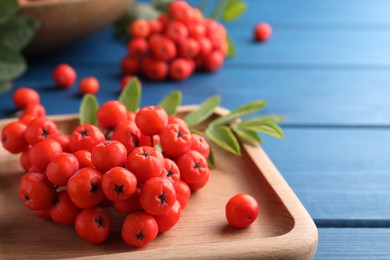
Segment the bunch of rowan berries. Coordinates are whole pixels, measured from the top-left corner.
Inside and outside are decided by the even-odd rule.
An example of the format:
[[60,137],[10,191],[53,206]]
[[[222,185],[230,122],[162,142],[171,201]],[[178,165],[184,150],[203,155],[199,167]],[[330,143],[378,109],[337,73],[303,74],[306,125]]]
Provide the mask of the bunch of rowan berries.
[[191,6],[186,1],[174,1],[169,6],[168,13],[160,15],[157,19],[148,21],[142,20],[137,20],[132,23],[129,28],[131,39],[128,43],[128,55],[123,58],[121,62],[122,71],[127,75],[143,75],[150,80],[159,81],[169,78],[173,80],[182,80],[187,78],[197,70],[204,70],[213,72],[221,68],[228,51],[228,46],[226,30],[221,24],[211,19],[205,19],[200,10]]
[[[32,114],[29,118],[23,117],[6,125],[1,132],[1,140],[4,148],[14,154],[20,153],[20,164],[27,171],[20,180],[19,195],[24,204],[41,218],[50,219],[59,224],[74,225],[78,235],[87,241],[94,244],[103,242],[109,236],[112,223],[110,212],[106,207],[111,207],[120,214],[125,214],[121,232],[122,239],[131,246],[141,247],[155,239],[158,233],[169,231],[178,221],[189,199],[191,192],[206,186],[210,173],[206,158],[209,156],[210,148],[206,140],[201,136],[190,132],[185,122],[178,117],[168,115],[164,109],[158,106],[147,106],[130,113],[120,101],[109,101],[98,107],[97,116],[100,127],[89,124],[78,125],[70,135],[60,132],[55,122],[43,116]],[[103,131],[110,133],[105,135]]]

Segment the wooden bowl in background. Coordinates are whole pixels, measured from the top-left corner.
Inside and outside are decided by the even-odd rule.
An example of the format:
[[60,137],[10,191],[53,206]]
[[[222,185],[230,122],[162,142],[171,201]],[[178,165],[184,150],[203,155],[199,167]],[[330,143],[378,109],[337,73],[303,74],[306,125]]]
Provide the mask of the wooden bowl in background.
[[26,54],[38,54],[53,51],[79,39],[86,37],[96,32],[117,19],[125,12],[133,0],[55,0],[51,1],[38,1],[32,2],[22,5],[20,13],[28,15],[37,18],[41,23],[41,27],[31,42],[26,49]]

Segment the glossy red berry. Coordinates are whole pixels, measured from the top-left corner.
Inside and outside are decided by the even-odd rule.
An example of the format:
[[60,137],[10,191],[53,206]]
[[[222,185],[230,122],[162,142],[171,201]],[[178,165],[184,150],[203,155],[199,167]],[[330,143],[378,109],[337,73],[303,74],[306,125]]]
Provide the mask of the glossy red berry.
[[149,48],[149,45],[147,40],[143,38],[137,38],[130,40],[128,44],[128,50],[131,55],[135,57],[141,57],[147,53]]
[[111,140],[115,140],[123,144],[126,148],[127,154],[130,154],[135,148],[140,146],[140,132],[138,128],[133,124],[125,126],[122,124],[115,129],[113,134]]
[[172,80],[183,80],[189,77],[192,73],[192,67],[189,61],[185,59],[181,58],[177,58],[171,62],[169,69],[169,75]]
[[103,128],[108,129],[114,129],[122,122],[127,120],[127,110],[123,103],[122,103],[118,101],[111,100],[111,101],[106,102],[100,106],[97,112],[97,118],[99,123]]
[[53,201],[53,205],[50,209],[50,216],[53,221],[59,224],[63,224],[68,225],[74,224],[76,218],[81,211],[81,209],[76,206],[71,200],[66,190],[62,190],[64,191],[59,192]]
[[192,134],[192,142],[191,149],[196,151],[203,155],[206,158],[208,158],[210,153],[210,147],[208,143],[204,137],[200,135],[196,134]]
[[272,30],[271,26],[267,23],[260,23],[255,27],[254,32],[254,39],[257,41],[264,41],[268,40],[271,36],[272,34]]
[[74,155],[66,153],[62,153],[62,154],[53,159],[47,166],[46,169],[46,174],[51,183],[58,186],[66,186],[69,179],[72,176],[79,170],[79,163],[77,159]]
[[63,88],[68,88],[72,86],[75,83],[76,79],[76,72],[72,67],[67,64],[61,64],[57,66],[53,72],[52,76],[54,81],[58,87]]
[[251,196],[247,194],[238,194],[229,199],[226,205],[226,217],[229,224],[235,227],[241,228],[245,228],[252,224],[257,218],[259,209],[257,201]]
[[137,186],[137,179],[134,174],[122,167],[114,167],[105,173],[103,176],[101,185],[104,193],[107,198],[112,201],[124,201],[128,199],[135,193]]
[[198,41],[194,39],[190,38],[184,40],[179,43],[179,55],[183,58],[190,59],[194,58],[198,55],[200,51],[200,47]]
[[162,177],[154,177],[146,181],[141,188],[140,199],[140,203],[143,209],[147,212],[151,214],[156,215],[164,214],[168,209],[172,207],[176,200],[176,192],[173,185],[169,179]]
[[44,116],[46,115],[46,111],[43,105],[39,104],[34,104],[36,105],[30,104],[32,105],[28,105],[23,111],[23,112],[22,116],[26,115],[39,116]]
[[188,24],[189,36],[190,37],[194,39],[198,39],[206,36],[206,30],[205,26],[201,23],[193,23],[189,25]]
[[176,225],[179,220],[181,216],[182,209],[179,202],[176,200],[172,207],[171,207],[164,213],[160,215],[155,215],[154,217],[157,223],[159,232],[166,232]]
[[35,144],[31,147],[31,148],[29,152],[29,159],[32,166],[40,170],[41,171],[45,171],[48,164],[52,161],[57,157],[62,154],[62,149],[61,145],[57,142],[51,139],[48,139]]
[[51,136],[51,140],[52,139],[56,141],[61,145],[63,152],[65,152],[69,153],[70,151],[70,137],[66,134],[60,133],[54,134],[56,135]]
[[156,237],[158,233],[158,226],[156,221],[153,216],[147,213],[143,212],[135,212],[137,213],[132,213],[127,216],[124,221],[122,226],[121,233],[122,238],[124,242],[131,246],[136,247],[142,247],[153,241]]
[[[168,73],[168,65],[165,61],[157,60],[149,60],[145,66],[144,73],[147,78],[153,81],[159,81],[163,80],[167,77]],[[145,61],[146,63],[146,58]]]
[[52,202],[56,194],[54,187],[47,178],[44,174],[35,172],[24,174],[20,181],[19,194],[20,199],[23,201],[26,206],[34,210],[40,210],[49,208],[52,204]]
[[207,57],[211,52],[213,47],[211,42],[209,38],[205,37],[201,37],[198,39],[199,49],[199,56],[203,57]]
[[124,201],[113,201],[112,204],[113,208],[119,213],[124,214],[128,214],[133,213],[138,211],[142,211],[142,208],[139,201],[140,190],[141,189],[137,188],[134,194],[128,199]]
[[158,106],[146,106],[142,108],[136,113],[135,121],[137,126],[143,134],[150,136],[159,134],[166,125],[167,125],[168,121],[168,115],[166,111],[162,108]]
[[183,127],[188,128],[188,126],[186,122],[182,119],[180,117],[174,116],[169,116],[168,119],[168,124],[177,124]]
[[85,150],[79,150],[72,154],[75,156],[79,163],[79,167],[80,169],[82,168],[89,167],[94,168],[94,166],[91,159],[91,154],[89,151]]
[[161,146],[164,152],[168,155],[174,157],[180,156],[182,154],[190,150],[192,143],[192,137],[190,131],[186,128],[177,124],[169,124],[161,131],[160,136],[160,140]]
[[150,32],[150,26],[148,22],[144,20],[138,19],[139,20],[135,20],[130,26],[130,33],[133,38],[145,38],[149,36]]
[[188,183],[188,185],[191,191],[195,192],[196,191],[203,188],[207,183],[209,181],[210,173],[208,170],[205,175],[201,179],[196,182],[192,183]]
[[70,148],[73,153],[79,150],[85,150],[89,151],[96,145],[105,141],[105,137],[101,131],[100,129],[93,125],[88,124],[84,124],[76,127],[73,131],[70,137]]
[[158,40],[151,40],[150,43],[150,49],[153,57],[162,61],[167,61],[172,60],[175,56],[176,58],[177,51],[176,47],[174,43],[171,39],[164,37],[160,37],[156,39]]
[[179,185],[180,181],[180,172],[175,162],[167,158],[164,158],[164,167],[162,172],[161,177],[165,177],[171,181],[171,182],[174,186]]
[[141,146],[145,146],[156,147],[156,145],[160,143],[160,139],[159,135],[148,136],[143,134],[141,134],[139,140],[139,145]]
[[223,65],[224,61],[224,56],[222,52],[218,51],[213,51],[208,55],[206,57],[204,63],[204,67],[207,71],[212,72],[219,70]]
[[179,184],[175,185],[176,196],[177,200],[180,204],[182,209],[184,209],[186,206],[188,202],[191,195],[191,191],[189,187],[184,181],[180,181]]
[[160,34],[163,30],[163,25],[161,21],[157,20],[150,20],[148,21],[150,29],[150,33],[151,35],[154,34]]
[[178,21],[173,21],[168,24],[168,25],[165,32],[166,36],[176,43],[178,43],[187,38],[189,33],[187,27],[182,23]]
[[19,162],[23,169],[27,170],[31,168],[32,167],[31,163],[29,159],[29,152],[30,148],[27,148],[21,153]]
[[99,89],[99,81],[94,77],[86,77],[81,80],[79,87],[80,94],[84,95],[85,94],[94,94],[98,93]]
[[182,155],[178,158],[176,163],[179,168],[182,180],[189,184],[190,183],[197,183],[204,179],[207,175],[209,173],[209,169],[207,161],[198,151],[190,150]]
[[35,117],[34,115],[29,114],[26,114],[22,115],[19,119],[20,123],[21,122],[27,126]]
[[36,105],[40,103],[40,97],[37,91],[31,88],[23,87],[15,90],[13,94],[13,101],[15,105],[16,106],[21,109],[24,109],[30,105]]
[[139,70],[140,65],[138,61],[135,57],[134,57],[127,56],[123,58],[120,65],[123,73],[127,75],[132,75],[136,74]]
[[52,137],[58,133],[58,128],[56,124],[52,121],[46,118],[42,117],[35,117],[26,128],[25,137],[28,143],[32,145],[44,140],[48,139]]
[[24,138],[26,130],[26,125],[18,121],[14,121],[6,125],[1,131],[1,141],[4,148],[11,153],[15,154],[23,151],[27,149],[28,145],[29,145],[25,138]]
[[91,158],[92,162],[96,169],[103,173],[109,170],[114,167],[119,166],[124,166],[127,156],[127,151],[124,145],[119,142],[114,140],[110,140],[96,145],[91,151]]
[[78,235],[82,238],[88,242],[92,244],[98,244],[103,242],[107,238],[110,233],[112,222],[111,217],[105,209],[98,207],[92,207],[94,208],[85,209],[78,215],[75,221],[75,229]]

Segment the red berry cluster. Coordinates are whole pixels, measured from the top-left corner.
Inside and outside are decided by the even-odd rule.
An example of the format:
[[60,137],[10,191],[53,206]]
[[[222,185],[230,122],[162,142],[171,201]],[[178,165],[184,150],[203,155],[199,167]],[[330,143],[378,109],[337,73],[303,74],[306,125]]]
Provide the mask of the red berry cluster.
[[[98,109],[97,116],[100,128],[89,124],[78,125],[70,135],[60,133],[56,124],[51,120],[42,116],[32,116],[29,121],[17,120],[6,125],[1,132],[1,140],[5,149],[12,153],[21,153],[20,164],[27,172],[20,180],[19,195],[24,204],[40,217],[50,219],[59,224],[74,225],[78,235],[87,241],[94,244],[103,242],[109,235],[112,223],[109,211],[103,207],[111,207],[118,212],[126,215],[121,230],[122,239],[128,244],[135,247],[141,247],[155,239],[158,233],[170,230],[178,221],[189,199],[191,192],[204,187],[209,178],[210,171],[206,159],[211,151],[204,137],[191,133],[183,120],[174,116],[168,116],[164,109],[155,105],[141,108],[138,112],[128,112],[123,104],[117,101],[110,101],[105,103]],[[101,129],[105,129],[111,133],[109,138],[104,135]]]
[[173,80],[182,80],[188,77],[197,70],[203,69],[210,72],[216,71],[222,67],[228,48],[226,29],[219,23],[211,19],[205,19],[199,9],[192,7],[185,1],[174,1],[169,6],[168,14],[161,14],[157,19],[148,21],[140,20],[136,20],[130,26],[129,30],[132,37],[128,44],[128,48],[129,54],[121,60],[121,65],[122,71],[127,75],[138,75],[142,74],[151,80],[160,81],[168,77]]

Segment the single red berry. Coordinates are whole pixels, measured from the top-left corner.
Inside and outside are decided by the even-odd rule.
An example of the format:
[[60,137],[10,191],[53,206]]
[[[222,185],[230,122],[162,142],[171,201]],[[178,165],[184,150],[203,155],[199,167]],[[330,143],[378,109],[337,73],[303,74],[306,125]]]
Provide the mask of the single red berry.
[[63,88],[68,88],[72,86],[75,83],[76,79],[76,72],[70,65],[66,64],[61,64],[57,66],[53,72],[52,76],[54,81],[58,87]]
[[180,181],[180,172],[175,162],[167,158],[164,158],[164,166],[163,170],[161,174],[161,177],[165,177],[171,181],[171,182],[174,186],[179,185]]
[[198,41],[194,39],[190,38],[186,39],[185,39],[179,43],[179,55],[184,58],[191,59],[195,57],[199,54],[200,50],[200,47]]
[[148,21],[150,29],[150,33],[151,35],[154,34],[158,34],[162,33],[163,29],[163,25],[161,21],[159,20],[150,20]]
[[198,37],[199,51],[199,56],[204,57],[206,57],[211,53],[213,46],[209,38],[205,37],[200,37],[199,39]]
[[133,38],[145,38],[149,36],[150,32],[150,26],[148,22],[144,20],[140,19],[136,20],[130,25],[130,33]]
[[112,130],[116,128],[120,123],[127,120],[127,110],[124,104],[118,101],[111,100],[111,101],[106,102],[102,105],[99,108],[97,112],[97,118],[99,123],[103,128]]
[[181,216],[182,209],[179,202],[176,200],[172,207],[171,207],[164,213],[160,215],[155,215],[154,217],[157,223],[159,232],[165,232],[169,231],[172,227],[176,225],[179,220]]
[[114,131],[111,140],[115,140],[123,144],[126,148],[127,154],[130,154],[136,147],[140,146],[140,133],[139,129],[135,126],[135,123],[131,123],[130,125],[124,125],[122,122]]
[[167,124],[168,122],[168,115],[166,111],[162,108],[158,106],[146,106],[142,108],[136,113],[136,116],[135,121],[137,126],[143,134],[150,136],[154,135],[158,135]]
[[1,141],[4,148],[11,153],[15,154],[24,151],[28,146],[29,145],[25,138],[25,133],[27,128],[26,125],[18,121],[14,121],[6,125],[1,131]]
[[124,214],[128,214],[143,210],[142,209],[142,208],[139,201],[140,190],[138,187],[131,197],[124,201],[113,201],[112,204],[113,208],[119,213]]
[[210,153],[210,147],[208,143],[204,137],[197,134],[192,134],[192,143],[191,150],[194,150],[198,152],[204,156],[206,158],[208,158]]
[[184,181],[180,181],[175,187],[176,194],[176,198],[177,200],[180,204],[182,209],[184,209],[186,206],[188,202],[191,195],[191,191],[189,187]]
[[178,43],[187,38],[189,33],[187,27],[182,22],[176,21],[172,21],[174,22],[170,22],[166,28],[166,33],[165,31],[166,36],[172,40],[173,42]]
[[127,75],[132,75],[137,74],[138,71],[140,66],[138,60],[134,57],[127,56],[123,58],[121,62],[121,68],[123,73]]
[[194,39],[198,39],[206,36],[206,30],[205,26],[201,23],[193,23],[189,25],[188,24],[189,37],[193,38]]
[[216,21],[212,19],[206,19],[204,22],[207,32],[207,35],[209,38],[217,36],[220,37],[226,38],[227,34],[226,30],[221,24]]
[[26,206],[34,210],[46,209],[50,207],[54,198],[56,193],[54,187],[43,173],[31,172],[23,175],[20,181],[19,194],[20,199],[23,201]]
[[53,159],[47,166],[46,169],[46,173],[47,177],[54,185],[61,186],[66,186],[69,179],[72,176],[79,170],[79,163],[77,159],[74,155],[67,153],[62,153],[62,154]]
[[29,160],[33,167],[35,167],[41,171],[45,171],[48,164],[52,161],[57,157],[62,154],[62,149],[61,145],[57,142],[51,139],[48,139],[35,144],[31,147],[31,148],[29,152]]
[[155,239],[158,233],[158,226],[156,221],[153,216],[147,213],[143,212],[135,212],[137,213],[132,213],[127,216],[124,221],[122,226],[121,233],[122,238],[124,242],[131,246],[136,247],[141,247],[145,246],[149,243]]
[[99,89],[99,81],[94,77],[86,77],[81,80],[79,87],[80,94],[84,95],[85,94],[94,94],[98,93]]
[[84,124],[76,127],[72,133],[70,139],[70,148],[73,153],[74,153],[79,150],[85,150],[89,151],[96,145],[105,141],[105,137],[101,131],[100,129],[93,125],[88,124]]
[[176,200],[176,192],[173,185],[169,179],[162,177],[154,177],[146,181],[141,188],[140,199],[140,203],[143,209],[147,212],[154,215],[159,215],[165,213],[168,209],[172,207]]
[[229,199],[226,205],[226,217],[229,224],[235,227],[241,228],[245,228],[252,224],[256,220],[259,211],[259,207],[257,201],[251,196],[247,194],[238,194]]
[[214,51],[218,51],[222,53],[224,57],[226,57],[228,53],[228,44],[226,38],[222,37],[212,37],[211,40],[212,46],[213,44],[213,49]]
[[16,106],[21,109],[25,109],[26,108],[30,105],[36,105],[40,103],[40,97],[37,91],[31,88],[23,87],[15,90],[13,94],[13,101],[15,105]]
[[188,23],[191,22],[190,18],[191,14],[190,14],[192,9],[190,5],[185,1],[173,1],[169,6],[169,13],[174,20],[179,21],[184,23]]
[[170,39],[166,37],[154,37],[157,39],[150,40],[150,48],[152,56],[157,59],[163,61],[167,61],[171,60],[176,57],[177,53],[177,50],[175,45],[173,41]]
[[133,38],[135,39],[131,39],[128,43],[128,50],[131,55],[137,57],[141,57],[147,53],[149,48],[149,45],[147,40],[143,38]]
[[35,117],[34,115],[28,114],[24,114],[26,115],[22,115],[19,119],[19,121],[26,125],[27,126]]
[[75,224],[75,229],[78,235],[82,238],[88,242],[92,244],[98,244],[103,242],[108,236],[110,232],[112,224],[112,220],[107,211],[102,208],[98,207],[91,208],[82,210],[80,214],[76,217]]
[[212,72],[219,70],[223,65],[224,61],[224,56],[222,52],[218,51],[213,51],[206,57],[204,63],[204,67],[207,71]]
[[183,127],[188,128],[188,126],[186,122],[184,120],[177,116],[169,116],[168,119],[168,124],[177,124]]
[[60,133],[58,133],[54,135],[50,138],[56,141],[61,145],[63,152],[65,152],[69,153],[70,151],[70,137],[66,134]]
[[154,148],[146,146],[138,147],[131,152],[127,158],[126,168],[136,176],[138,183],[144,182],[150,178],[160,176],[161,172],[162,172],[164,163],[164,159],[163,155],[159,151]]
[[196,182],[192,183],[188,183],[188,185],[191,191],[194,192],[202,188],[206,185],[209,180],[210,174],[209,170],[203,177],[203,178]]
[[271,26],[267,23],[260,23],[255,27],[254,32],[254,39],[257,41],[264,41],[268,40],[271,36],[272,34],[272,30]]
[[69,180],[67,184],[67,190],[69,195],[71,199],[75,205],[81,208],[90,208],[97,205],[103,200],[104,194],[101,188],[101,180],[103,175],[95,169],[87,167],[81,169],[74,174]]
[[145,146],[156,147],[156,145],[160,143],[160,139],[159,135],[148,136],[143,134],[141,134],[139,140],[139,146]]
[[44,219],[49,220],[51,219],[50,212],[50,208],[45,208],[47,209],[37,210],[33,210],[33,213],[40,218]]
[[82,168],[89,167],[94,168],[94,166],[91,159],[91,154],[89,151],[85,150],[79,150],[72,154],[75,156],[79,163],[79,167],[80,169]]
[[162,25],[164,29],[168,24],[170,20],[170,19],[167,14],[163,13],[156,19],[162,24]]
[[107,198],[112,201],[124,201],[128,199],[135,193],[137,185],[137,179],[133,173],[124,168],[120,167],[114,167],[105,173],[103,176],[101,185],[104,193]]
[[166,62],[159,60],[149,60],[144,72],[145,76],[150,80],[155,81],[161,81],[165,79],[168,73],[168,66]]
[[32,167],[31,163],[29,159],[29,152],[30,148],[29,147],[27,148],[21,153],[19,163],[20,161],[20,165],[24,168],[23,169],[27,170],[31,168]]
[[127,156],[127,152],[125,146],[119,142],[114,140],[110,140],[96,145],[91,151],[91,158],[92,162],[96,169],[103,173],[109,170],[114,167],[119,166],[124,166]]
[[50,209],[50,216],[53,221],[59,224],[63,224],[68,225],[74,224],[76,218],[81,211],[81,209],[76,206],[71,200],[66,190],[62,190],[64,191],[59,192],[53,201],[53,205]]
[[206,158],[198,152],[193,150],[190,150],[179,157],[176,163],[179,168],[182,180],[186,182],[187,184],[191,183],[195,183],[199,182],[205,178],[209,172],[209,169]]
[[28,105],[23,111],[23,112],[22,116],[26,115],[39,116],[44,116],[46,115],[46,111],[43,105],[39,104],[30,104],[32,105]]
[[181,58],[177,58],[171,62],[169,69],[169,75],[171,79],[176,80],[182,80],[188,78],[192,73],[192,67],[188,60]]
[[177,124],[169,124],[161,131],[160,136],[160,140],[161,146],[164,152],[170,156],[175,157],[179,156],[184,153],[190,150],[192,143],[192,137],[190,132],[188,129]]
[[46,118],[42,117],[35,117],[26,128],[25,137],[28,143],[32,145],[44,140],[51,138],[56,135],[57,135],[58,131],[58,128],[56,124],[52,121]]

